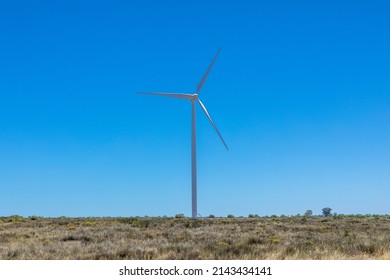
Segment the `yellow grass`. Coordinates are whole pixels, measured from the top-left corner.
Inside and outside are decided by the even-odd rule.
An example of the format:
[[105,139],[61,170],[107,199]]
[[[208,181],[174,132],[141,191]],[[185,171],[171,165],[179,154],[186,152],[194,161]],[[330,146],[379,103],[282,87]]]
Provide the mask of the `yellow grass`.
[[378,217],[346,217],[337,219],[320,217],[304,218],[299,217],[259,218],[242,218],[230,219],[222,218],[193,220],[184,218],[179,219],[169,218],[41,218],[29,219],[5,217],[0,218],[0,259],[199,259],[330,259],[334,260],[347,259],[390,259],[390,219],[386,216]]

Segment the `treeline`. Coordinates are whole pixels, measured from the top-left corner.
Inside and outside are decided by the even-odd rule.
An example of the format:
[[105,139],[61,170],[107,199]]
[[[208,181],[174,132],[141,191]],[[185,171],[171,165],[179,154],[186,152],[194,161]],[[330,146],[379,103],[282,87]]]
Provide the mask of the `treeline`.
[[[232,214],[229,214],[225,216],[216,216],[212,214],[204,217],[200,216],[199,219],[274,219],[300,219],[304,221],[308,219],[323,218],[325,217],[330,218],[338,219],[349,218],[371,218],[373,219],[386,218],[390,219],[390,214],[345,214],[331,213],[327,211],[324,212],[320,215],[313,215],[313,212],[311,210],[307,210],[303,215],[299,214],[295,215],[266,215],[262,216],[258,214],[249,214],[246,216],[236,216]],[[188,217],[183,214],[177,214],[174,216],[139,216],[117,217],[65,217],[67,216],[55,217],[31,216],[25,217],[18,215],[4,216],[0,216],[0,224],[5,223],[34,221],[35,220],[51,219],[60,220],[68,219],[77,220],[81,220],[112,219],[120,221],[125,220],[133,220],[157,218],[162,219],[188,219],[191,217]]]

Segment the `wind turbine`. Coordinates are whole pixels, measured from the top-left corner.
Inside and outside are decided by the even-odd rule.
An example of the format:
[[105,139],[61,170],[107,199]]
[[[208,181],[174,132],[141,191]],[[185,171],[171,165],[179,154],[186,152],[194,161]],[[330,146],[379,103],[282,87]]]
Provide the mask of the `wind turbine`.
[[199,98],[198,95],[204,84],[218,56],[220,52],[221,48],[217,51],[215,56],[210,65],[201,79],[198,84],[195,93],[171,93],[149,92],[138,92],[136,93],[169,97],[174,98],[185,99],[189,100],[192,104],[192,114],[191,137],[191,160],[192,164],[191,168],[192,182],[192,218],[196,219],[198,215],[197,208],[197,174],[196,151],[196,102],[198,103],[204,112],[228,151],[228,148],[226,144],[206,108]]

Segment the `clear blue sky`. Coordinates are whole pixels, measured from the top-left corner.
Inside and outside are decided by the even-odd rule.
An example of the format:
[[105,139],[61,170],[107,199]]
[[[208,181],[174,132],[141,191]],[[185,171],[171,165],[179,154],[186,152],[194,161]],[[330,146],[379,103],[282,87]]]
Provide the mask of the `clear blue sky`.
[[191,105],[188,101],[134,94],[138,91],[192,92],[220,46],[222,50],[200,95],[229,147],[228,153],[198,106],[198,163],[199,213],[204,216],[211,214],[219,215],[278,214],[294,215],[310,209],[317,215],[327,206],[337,213],[390,213],[390,35],[390,1],[92,1],[27,1],[6,1],[0,1],[0,215],[85,216],[158,216],[191,213],[190,166],[190,137]]

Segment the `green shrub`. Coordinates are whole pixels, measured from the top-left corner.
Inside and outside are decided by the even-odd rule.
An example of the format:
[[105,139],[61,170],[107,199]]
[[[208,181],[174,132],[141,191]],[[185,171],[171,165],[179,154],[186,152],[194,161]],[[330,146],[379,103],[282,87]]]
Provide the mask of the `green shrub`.
[[180,218],[185,218],[185,215],[183,214],[177,214],[176,213],[175,218],[182,219]]
[[138,218],[130,217],[126,218],[128,217],[124,217],[120,218],[117,218],[117,221],[124,224],[133,224],[131,225],[139,224],[139,220]]
[[28,218],[31,220],[39,220],[44,218],[41,216],[29,216]]
[[230,214],[229,215],[228,213],[227,218],[234,218],[234,215]]
[[151,226],[151,220],[149,219],[140,219],[138,225],[139,223],[140,228],[141,227],[147,228]]
[[8,222],[25,222],[25,221],[24,217],[17,215],[13,215],[8,218]]

